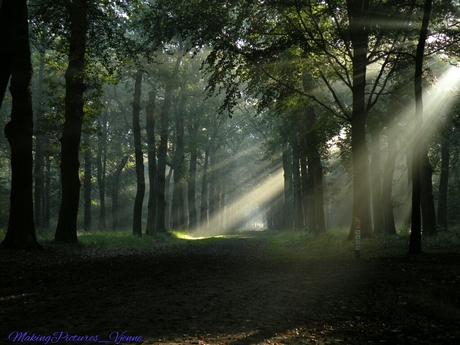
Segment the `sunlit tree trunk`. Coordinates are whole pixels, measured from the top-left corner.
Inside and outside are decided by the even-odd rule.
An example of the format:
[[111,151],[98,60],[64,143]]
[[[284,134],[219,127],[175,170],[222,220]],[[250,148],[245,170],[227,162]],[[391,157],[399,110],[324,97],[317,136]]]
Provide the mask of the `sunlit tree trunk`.
[[70,27],[69,58],[68,67],[65,74],[66,85],[65,106],[65,120],[61,140],[61,172],[62,194],[58,223],[55,235],[55,240],[62,242],[77,242],[77,219],[79,203],[79,194],[81,185],[79,177],[79,150],[82,126],[82,122],[84,114],[83,107],[83,94],[86,88],[84,83],[85,69],[86,34],[88,29],[87,6],[86,0],[75,0],[67,3],[70,20]]
[[430,164],[427,150],[425,149],[422,154],[421,175],[421,198],[422,220],[422,226],[424,234],[432,236],[437,235],[437,225],[434,199],[432,183],[432,178],[433,170],[431,164]]
[[156,157],[155,134],[155,128],[154,111],[155,107],[156,93],[152,91],[149,94],[149,103],[147,107],[146,116],[147,135],[148,165],[149,188],[148,211],[146,230],[146,235],[154,235],[156,227],[156,216],[157,180],[156,182],[157,174]]
[[[33,206],[33,157],[32,153],[33,145],[33,117],[31,88],[32,68],[29,42],[27,4],[25,0],[17,0],[11,1],[5,0],[0,10],[0,21],[5,19],[6,23],[1,24],[0,33],[12,40],[3,43],[12,43],[11,52],[3,46],[10,55],[11,61],[11,75],[10,92],[13,100],[10,121],[5,127],[4,131],[11,149],[11,177],[10,210],[7,232],[1,246],[7,248],[41,248],[36,239]],[[2,98],[5,90],[0,90]],[[10,27],[4,27],[3,24],[10,25]],[[2,51],[2,55],[6,53]]]
[[163,104],[161,110],[161,119],[160,142],[158,153],[158,180],[157,178],[158,186],[157,211],[157,232],[166,232],[167,228],[166,223],[167,202],[166,204],[166,166],[169,125],[169,115],[172,99],[172,94],[174,87],[174,79],[176,78],[182,59],[182,54],[179,54],[176,60],[175,66],[172,74],[168,81],[166,86]]
[[133,106],[133,131],[134,139],[135,161],[136,170],[137,188],[134,205],[133,216],[133,235],[138,236],[142,236],[142,219],[143,203],[145,191],[145,182],[144,169],[140,123],[140,116],[141,104],[140,106],[141,97],[142,71],[139,69],[136,73],[135,78],[135,82]]
[[189,128],[189,131],[191,138],[189,145],[190,147],[190,159],[189,166],[188,187],[187,191],[188,195],[188,201],[189,223],[189,229],[194,230],[197,226],[197,216],[196,193],[196,180],[197,158],[197,148],[194,142],[194,138],[196,138],[197,132],[196,128],[192,124]]
[[396,231],[393,208],[392,192],[393,186],[393,179],[396,161],[397,153],[397,142],[394,134],[392,131],[388,131],[387,138],[388,143],[387,156],[385,164],[385,169],[383,178],[382,191],[383,211],[384,217],[385,233],[392,235],[396,235]]
[[367,67],[368,37],[366,18],[369,10],[369,0],[347,0],[347,8],[349,19],[349,29],[353,52],[352,61],[353,82],[352,89],[352,98],[351,139],[352,161],[353,187],[353,207],[350,231],[348,238],[353,238],[354,234],[354,222],[355,218],[359,218],[361,222],[361,237],[369,237],[372,233],[372,228],[370,206],[368,165],[368,154],[366,142],[366,122],[367,112],[365,104],[366,73]]
[[384,233],[384,217],[382,203],[382,184],[380,166],[380,152],[381,140],[379,131],[378,129],[373,131],[371,135],[371,162],[370,166],[371,174],[372,202],[374,230],[377,233]]
[[204,164],[203,166],[201,190],[200,216],[200,229],[207,229],[208,225],[208,170],[209,154],[210,146],[209,144],[205,151]]
[[128,160],[128,156],[124,156],[113,175],[112,192],[112,230],[114,231],[118,230],[119,224],[119,204],[118,200],[119,188],[119,179],[122,171],[126,164]]
[[419,254],[422,252],[421,241],[421,176],[421,158],[425,151],[422,149],[423,141],[422,135],[423,115],[422,88],[423,65],[425,44],[428,34],[428,26],[431,14],[432,0],[425,0],[422,23],[419,39],[416,51],[414,84],[415,94],[415,111],[414,132],[415,134],[412,161],[412,200],[411,231],[409,247],[409,254]]
[[285,144],[283,150],[282,155],[284,178],[284,207],[282,219],[282,227],[286,229],[292,229],[293,225],[293,201],[292,192],[293,188],[292,173],[292,150],[289,145]]
[[449,165],[450,161],[450,138],[446,136],[450,133],[445,130],[445,136],[442,141],[441,150],[441,169],[439,185],[438,213],[437,217],[438,225],[445,230],[447,229],[448,225],[447,216],[448,194]]

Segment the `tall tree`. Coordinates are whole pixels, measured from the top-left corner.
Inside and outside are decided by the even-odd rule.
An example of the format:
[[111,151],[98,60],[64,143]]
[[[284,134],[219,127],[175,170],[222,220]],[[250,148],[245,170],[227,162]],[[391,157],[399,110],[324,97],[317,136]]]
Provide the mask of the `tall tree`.
[[55,235],[55,240],[62,242],[77,242],[77,220],[79,201],[79,192],[81,184],[79,177],[79,160],[78,156],[84,112],[83,107],[83,94],[86,88],[84,81],[85,71],[86,38],[88,27],[88,16],[87,12],[88,8],[86,0],[75,0],[71,2],[67,2],[70,24],[69,57],[68,67],[65,74],[66,85],[65,108],[65,120],[62,135],[60,140],[61,144],[61,172],[62,194],[58,223]]
[[92,209],[92,200],[91,196],[92,184],[92,158],[90,142],[90,135],[87,133],[83,133],[85,149],[84,156],[84,231],[91,231]]
[[423,122],[423,109],[422,88],[423,66],[425,47],[426,40],[428,36],[428,28],[432,7],[432,0],[425,0],[423,11],[423,15],[419,38],[416,51],[415,64],[414,86],[415,94],[415,118],[414,123],[415,131],[415,137],[412,158],[412,202],[411,225],[411,230],[409,246],[409,254],[418,254],[422,253],[421,238],[421,175],[420,177],[422,156],[425,152],[422,148],[424,144],[421,134],[421,130]]
[[133,235],[140,236],[142,235],[142,208],[145,191],[145,185],[144,168],[140,125],[141,97],[141,87],[143,72],[139,68],[135,76],[134,98],[133,103],[133,129],[134,139],[135,159],[137,183],[137,189],[134,206],[133,219]]
[[0,102],[2,102],[8,80],[11,74],[10,90],[13,101],[10,121],[5,127],[5,134],[11,147],[11,173],[10,212],[7,232],[1,247],[10,248],[41,248],[36,239],[33,206],[33,158],[32,154],[33,140],[33,119],[31,85],[31,80],[33,72],[30,57],[28,22],[28,12],[26,0],[4,0],[1,5],[0,12],[0,46],[6,48],[0,61],[5,64],[0,67],[0,91],[1,97]]
[[147,140],[148,166],[149,189],[148,212],[146,230],[146,235],[155,235],[157,200],[157,173],[156,156],[155,133],[155,123],[154,114],[156,94],[153,90],[149,94],[149,102],[146,111]]

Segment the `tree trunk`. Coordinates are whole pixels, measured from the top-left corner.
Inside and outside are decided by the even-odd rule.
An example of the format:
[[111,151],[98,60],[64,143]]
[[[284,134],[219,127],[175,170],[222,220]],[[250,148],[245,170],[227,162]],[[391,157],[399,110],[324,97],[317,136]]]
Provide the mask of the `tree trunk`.
[[[0,11],[0,18],[4,19],[5,14],[11,22],[11,26],[7,32],[14,43],[11,54],[11,79],[10,90],[13,101],[10,121],[5,127],[5,134],[11,147],[11,168],[12,174],[11,179],[10,210],[8,228],[2,246],[6,248],[41,248],[36,239],[33,206],[33,157],[32,153],[33,147],[33,117],[31,87],[31,80],[33,72],[30,57],[30,51],[28,29],[27,1],[23,0],[9,1],[5,0]],[[6,15],[3,11],[9,11]]]
[[78,215],[80,183],[79,174],[79,147],[84,113],[83,108],[83,94],[86,88],[84,83],[85,65],[86,35],[88,26],[87,9],[86,0],[75,0],[69,4],[68,12],[70,17],[69,63],[65,75],[66,84],[65,107],[65,121],[61,139],[61,171],[62,195],[58,223],[55,235],[55,240],[61,242],[77,242],[77,215]]
[[291,137],[292,157],[292,167],[293,185],[294,221],[294,229],[303,229],[304,226],[303,223],[302,196],[301,191],[300,167],[299,163],[300,159],[300,149],[298,141],[297,134],[294,132]]
[[425,148],[425,152],[422,153],[421,179],[421,198],[422,220],[422,226],[424,234],[432,236],[437,235],[437,227],[434,198],[432,183],[432,176],[433,170],[431,165],[429,161],[427,150]]
[[286,143],[282,153],[283,169],[284,175],[284,210],[282,220],[283,225],[282,227],[286,229],[292,229],[293,227],[292,214],[293,216],[293,200],[292,193],[293,189],[292,172],[292,148],[288,145]]
[[397,142],[395,137],[391,130],[387,133],[388,150],[383,180],[382,195],[385,232],[390,235],[396,235],[396,230],[393,209],[392,191],[393,185],[393,179],[396,161],[397,153]]
[[121,161],[113,175],[112,196],[112,230],[114,231],[118,230],[119,224],[118,198],[119,186],[119,179],[120,175],[128,160],[128,156],[125,156]]
[[98,228],[100,230],[106,230],[106,214],[105,199],[106,179],[107,145],[107,109],[103,112],[100,125],[102,132],[98,139],[97,167],[97,180],[99,192],[99,198],[100,206]]
[[176,60],[175,66],[171,77],[167,83],[163,103],[161,110],[161,124],[160,143],[158,153],[158,181],[157,216],[157,232],[166,232],[167,229],[166,224],[166,171],[167,149],[169,126],[169,114],[171,106],[173,87],[174,89],[174,81],[177,75],[182,58],[182,54],[179,54]]
[[35,226],[40,229],[44,227],[45,209],[44,210],[45,177],[44,169],[45,159],[44,157],[45,151],[44,147],[45,143],[43,110],[41,105],[43,100],[42,86],[44,82],[44,52],[40,52],[40,63],[37,93],[36,101],[38,112],[35,123],[35,145],[34,168],[34,195],[35,217]]
[[91,194],[91,181],[92,177],[91,173],[92,163],[92,159],[89,134],[85,133],[84,136],[84,140],[86,148],[84,155],[85,164],[84,165],[84,231],[91,231],[91,201],[92,203]]
[[50,226],[50,219],[51,211],[50,196],[51,174],[51,165],[49,152],[47,152],[45,156],[45,164],[46,170],[45,174],[44,193],[44,221],[43,225],[45,229],[49,230]]
[[155,235],[157,202],[157,183],[156,179],[157,175],[156,156],[155,135],[155,125],[154,114],[156,93],[152,91],[149,94],[149,103],[146,110],[146,116],[148,155],[148,166],[149,188],[148,211],[146,230],[146,235]]
[[190,161],[189,166],[188,189],[187,191],[188,195],[189,225],[189,229],[192,230],[196,229],[198,224],[197,219],[196,190],[196,179],[197,157],[197,148],[194,140],[197,134],[197,130],[192,126],[189,130],[191,138],[189,145],[190,145]]
[[353,72],[352,99],[351,138],[352,162],[353,184],[353,211],[351,219],[351,225],[348,239],[354,238],[354,222],[355,218],[359,218],[361,223],[361,237],[369,237],[372,233],[372,229],[370,209],[368,165],[368,153],[366,145],[366,121],[367,113],[365,103],[366,73],[367,67],[368,34],[366,26],[366,18],[369,4],[367,0],[347,0],[347,6],[349,19],[350,37],[353,49],[352,66]]
[[422,252],[421,243],[421,212],[420,208],[421,200],[421,157],[425,150],[422,149],[423,141],[421,137],[422,133],[423,117],[422,83],[424,52],[425,44],[428,33],[428,26],[431,14],[432,0],[425,0],[424,10],[421,29],[418,43],[416,51],[414,83],[415,95],[415,109],[414,131],[415,135],[412,160],[412,224],[409,247],[409,254],[419,254]]
[[371,135],[371,161],[370,165],[371,173],[372,197],[372,203],[374,230],[375,232],[380,234],[384,232],[384,220],[382,198],[382,184],[380,168],[380,150],[381,140],[379,130],[375,130]]
[[185,157],[184,125],[183,120],[186,98],[184,92],[180,98],[179,105],[175,114],[176,136],[176,148],[173,162],[174,176],[174,182],[172,202],[172,215],[171,220],[172,228],[178,229],[185,228],[184,215],[183,184],[184,175],[183,168],[183,164]]
[[135,84],[133,106],[133,130],[134,138],[135,160],[137,184],[137,190],[135,198],[133,214],[133,235],[142,236],[142,213],[145,190],[145,185],[144,168],[142,146],[141,140],[140,117],[140,112],[141,108],[140,104],[141,98],[142,71],[139,69],[135,76]]
[[438,213],[437,220],[439,226],[446,231],[448,226],[447,217],[448,193],[449,164],[450,158],[450,141],[448,136],[449,131],[444,133],[445,137],[443,139],[441,149],[441,169],[439,185]]
[[205,151],[204,163],[203,167],[202,180],[201,198],[200,209],[200,228],[204,230],[208,228],[208,166],[210,146],[208,146]]

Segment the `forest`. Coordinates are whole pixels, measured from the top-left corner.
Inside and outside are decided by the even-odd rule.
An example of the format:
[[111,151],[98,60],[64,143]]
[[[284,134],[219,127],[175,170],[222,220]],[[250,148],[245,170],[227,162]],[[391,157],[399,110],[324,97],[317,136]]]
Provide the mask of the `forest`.
[[376,344],[457,344],[459,339],[460,305],[460,216],[460,4],[451,0],[0,0],[0,128],[0,221],[0,343],[179,344],[219,345]]
[[354,219],[359,218],[364,238],[376,233],[394,234],[411,230],[410,253],[421,253],[421,234],[430,235],[456,227],[460,193],[458,146],[458,7],[455,2],[419,1],[224,1],[217,0],[177,1],[1,1],[2,88],[1,121],[6,133],[1,142],[0,226],[4,233],[3,247],[38,247],[36,233],[53,233],[55,242],[78,242],[78,232],[128,230],[135,236],[163,234],[174,228],[210,235],[245,229],[297,229],[320,235],[334,228],[349,228],[352,238]]

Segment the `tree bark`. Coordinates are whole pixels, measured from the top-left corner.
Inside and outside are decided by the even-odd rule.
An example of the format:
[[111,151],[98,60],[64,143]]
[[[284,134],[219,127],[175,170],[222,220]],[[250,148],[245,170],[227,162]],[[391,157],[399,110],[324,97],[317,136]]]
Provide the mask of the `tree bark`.
[[448,194],[449,165],[450,161],[450,138],[447,136],[449,132],[445,131],[445,136],[442,141],[441,150],[441,169],[439,185],[438,213],[437,220],[439,225],[442,229],[447,230],[448,226],[447,216]]
[[84,165],[84,231],[91,231],[91,205],[92,201],[91,196],[92,183],[91,185],[92,175],[92,159],[89,134],[86,133],[83,135],[86,148],[84,155],[85,164]]
[[189,168],[188,187],[187,191],[188,195],[188,201],[189,223],[189,230],[195,230],[198,225],[197,215],[196,194],[196,180],[197,158],[197,148],[195,142],[197,134],[196,128],[192,124],[189,128],[189,133],[191,138],[190,143],[190,157]]
[[293,184],[294,222],[294,229],[303,229],[304,227],[303,221],[302,198],[301,190],[300,167],[300,149],[297,135],[294,131],[291,136],[292,158],[292,166]]
[[133,216],[133,235],[142,236],[142,209],[145,191],[145,185],[144,168],[142,146],[141,140],[140,117],[140,112],[141,108],[140,104],[141,98],[142,71],[139,69],[135,76],[135,84],[133,106],[133,130],[134,138],[135,160],[137,184],[137,188],[134,205]]
[[359,218],[361,222],[361,237],[369,237],[372,233],[372,228],[370,208],[368,167],[368,153],[366,143],[366,121],[367,113],[365,103],[366,73],[367,67],[368,35],[366,24],[366,18],[369,6],[368,0],[347,0],[347,7],[349,19],[349,24],[350,38],[353,50],[352,64],[353,74],[352,97],[351,140],[352,157],[353,189],[353,210],[349,235],[349,239],[354,238],[354,219]]
[[204,230],[208,228],[208,169],[209,155],[210,145],[205,149],[204,166],[203,164],[202,182],[201,197],[200,210],[200,228]]
[[62,195],[58,223],[55,235],[55,241],[64,242],[77,242],[77,219],[79,203],[79,193],[81,185],[79,177],[79,149],[84,112],[83,107],[83,94],[86,88],[84,83],[85,65],[86,35],[88,27],[87,8],[86,0],[75,0],[69,4],[68,12],[70,17],[69,63],[65,75],[66,84],[65,107],[65,121],[61,139],[61,171]]
[[146,230],[146,235],[154,235],[156,228],[157,195],[157,172],[156,157],[155,134],[155,125],[154,114],[156,93],[152,91],[149,94],[149,103],[146,110],[147,141],[148,159],[149,194],[148,205],[148,212]]
[[128,156],[125,156],[121,161],[118,166],[113,176],[112,195],[112,230],[114,231],[118,230],[119,224],[118,197],[119,187],[119,181],[120,175],[128,160]]
[[396,161],[397,153],[397,142],[395,137],[391,130],[387,133],[388,148],[387,157],[385,165],[385,169],[384,173],[382,189],[383,211],[384,217],[385,233],[391,235],[396,235],[396,230],[393,209],[392,191],[393,185],[393,179]]
[[282,154],[284,183],[284,209],[282,221],[283,225],[282,227],[286,229],[292,229],[293,227],[293,203],[292,190],[293,192],[292,167],[292,150],[289,145],[285,144]]
[[103,112],[100,124],[102,133],[98,138],[97,166],[97,180],[99,192],[99,204],[100,202],[99,216],[98,229],[104,231],[102,230],[106,230],[106,208],[105,204],[106,174],[107,150],[106,151],[107,143],[107,109]]
[[[10,122],[5,127],[4,131],[11,148],[11,183],[9,220],[7,232],[1,246],[7,248],[23,249],[28,248],[41,248],[36,239],[34,219],[33,200],[33,157],[32,153],[33,147],[33,118],[31,84],[31,80],[33,72],[30,57],[30,48],[29,44],[27,2],[23,0],[17,0],[11,1],[5,0],[0,10],[0,18],[10,20],[11,28],[5,33],[10,36],[14,45],[10,53],[11,63],[11,78],[10,91],[13,99]],[[4,90],[0,90],[3,98]]]
[[166,171],[167,149],[169,126],[169,115],[172,99],[172,94],[174,87],[174,81],[177,75],[182,58],[182,54],[178,54],[173,72],[166,86],[163,104],[161,110],[161,119],[160,142],[158,153],[158,175],[157,179],[158,185],[157,212],[157,232],[167,232],[166,221],[166,204],[167,206],[166,197]]
[[371,161],[370,165],[371,173],[372,197],[372,205],[374,229],[375,232],[380,234],[384,232],[384,219],[382,199],[382,182],[380,168],[380,148],[381,142],[380,133],[378,129],[371,134],[371,146],[372,150],[371,155]]
[[409,247],[409,254],[419,254],[422,252],[421,241],[421,166],[421,159],[425,149],[422,149],[423,142],[421,129],[423,124],[423,111],[422,88],[422,80],[425,42],[428,34],[428,26],[431,14],[432,4],[432,0],[425,0],[423,16],[419,39],[416,50],[414,82],[415,98],[415,108],[414,131],[415,135],[412,160],[412,208],[411,221],[412,219]]

